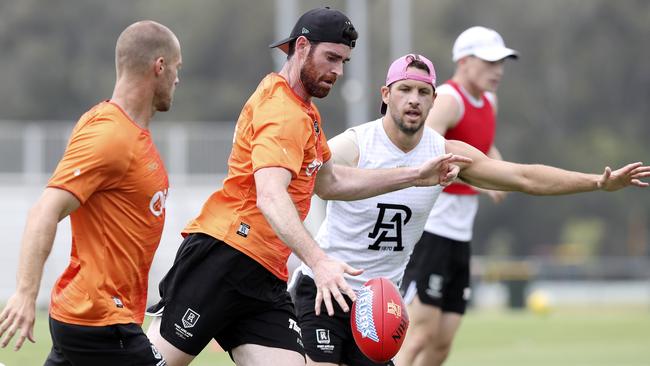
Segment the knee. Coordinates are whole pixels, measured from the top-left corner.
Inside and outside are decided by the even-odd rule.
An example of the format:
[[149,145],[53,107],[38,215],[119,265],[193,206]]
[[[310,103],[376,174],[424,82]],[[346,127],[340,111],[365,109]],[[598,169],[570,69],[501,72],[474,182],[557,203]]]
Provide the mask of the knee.
[[439,359],[441,360],[445,360],[449,354],[451,349],[451,341],[441,340],[440,339],[435,342],[434,347],[435,354],[437,354]]
[[423,324],[419,324],[421,325],[416,325],[409,329],[407,334],[407,338],[403,346],[413,353],[420,353],[423,349],[432,347],[436,338],[435,328],[431,326],[427,326]]

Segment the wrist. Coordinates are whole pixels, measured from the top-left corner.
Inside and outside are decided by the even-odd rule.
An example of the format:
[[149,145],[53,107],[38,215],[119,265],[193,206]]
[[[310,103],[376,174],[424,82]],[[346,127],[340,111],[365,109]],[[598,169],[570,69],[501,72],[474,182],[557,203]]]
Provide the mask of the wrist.
[[321,248],[317,245],[316,246],[316,250],[307,258],[305,258],[305,264],[307,264],[312,270],[318,266],[321,262],[328,259],[329,258]]
[[407,174],[409,178],[408,180],[412,186],[416,187],[420,187],[425,185],[424,181],[420,176],[420,172],[419,168],[406,168],[410,170],[408,170]]

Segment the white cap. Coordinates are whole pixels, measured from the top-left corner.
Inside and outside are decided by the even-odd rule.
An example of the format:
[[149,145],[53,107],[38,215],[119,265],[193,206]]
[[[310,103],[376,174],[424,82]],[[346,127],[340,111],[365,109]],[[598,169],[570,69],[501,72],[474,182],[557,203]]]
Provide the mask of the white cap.
[[497,61],[509,57],[518,58],[519,53],[515,50],[505,47],[503,39],[495,30],[479,26],[474,26],[462,32],[455,41],[453,48],[453,61],[456,62],[463,57],[472,55],[486,61]]

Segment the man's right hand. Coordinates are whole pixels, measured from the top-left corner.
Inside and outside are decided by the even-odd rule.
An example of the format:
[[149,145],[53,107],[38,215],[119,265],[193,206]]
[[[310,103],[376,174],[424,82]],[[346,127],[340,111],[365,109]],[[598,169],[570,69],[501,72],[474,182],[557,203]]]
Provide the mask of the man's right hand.
[[460,155],[448,153],[432,159],[424,163],[418,169],[419,178],[414,185],[417,186],[431,186],[439,184],[443,185],[447,185],[452,182],[456,178],[460,171],[460,165],[471,164],[473,159]]
[[0,314],[0,335],[1,339],[0,344],[2,348],[6,347],[17,331],[19,332],[14,349],[16,351],[20,349],[27,338],[31,343],[35,343],[33,331],[35,320],[35,300],[29,296],[16,293],[9,298],[6,306]]
[[332,301],[332,297],[335,299],[344,312],[348,312],[349,308],[344,298],[343,294],[347,295],[353,302],[356,298],[356,294],[346,281],[343,275],[347,274],[355,276],[360,275],[364,271],[352,267],[343,262],[328,257],[320,260],[311,268],[314,274],[317,291],[315,302],[315,312],[317,316],[320,315],[321,305],[324,302],[328,315],[333,316],[334,312]]

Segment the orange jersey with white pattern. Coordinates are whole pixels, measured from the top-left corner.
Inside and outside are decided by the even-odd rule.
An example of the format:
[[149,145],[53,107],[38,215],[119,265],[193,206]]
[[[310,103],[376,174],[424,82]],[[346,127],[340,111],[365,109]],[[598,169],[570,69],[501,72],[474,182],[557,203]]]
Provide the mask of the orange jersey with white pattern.
[[331,156],[321,125],[320,115],[314,103],[307,103],[295,94],[285,79],[272,72],[263,79],[245,105],[238,119],[231,153],[228,163],[228,176],[224,181],[222,189],[213,193],[203,207],[200,215],[185,227],[184,234],[202,232],[221,240],[254,259],[276,276],[286,281],[288,276],[286,264],[291,251],[276,234],[256,205],[257,197],[254,173],[259,169],[269,167],[282,167],[291,172],[292,178],[287,190],[302,220],[307,216],[318,170]]
[[149,270],[161,237],[165,218],[165,202],[168,190],[168,176],[149,131],[140,127],[116,104],[106,101],[97,105],[83,115],[75,126],[63,157],[49,181],[47,186],[68,191],[78,199],[82,206],[70,214],[72,230],[72,246],[70,262],[52,290],[50,312],[52,318],[67,323],[91,326],[102,326],[121,323],[142,323],[146,305]]

